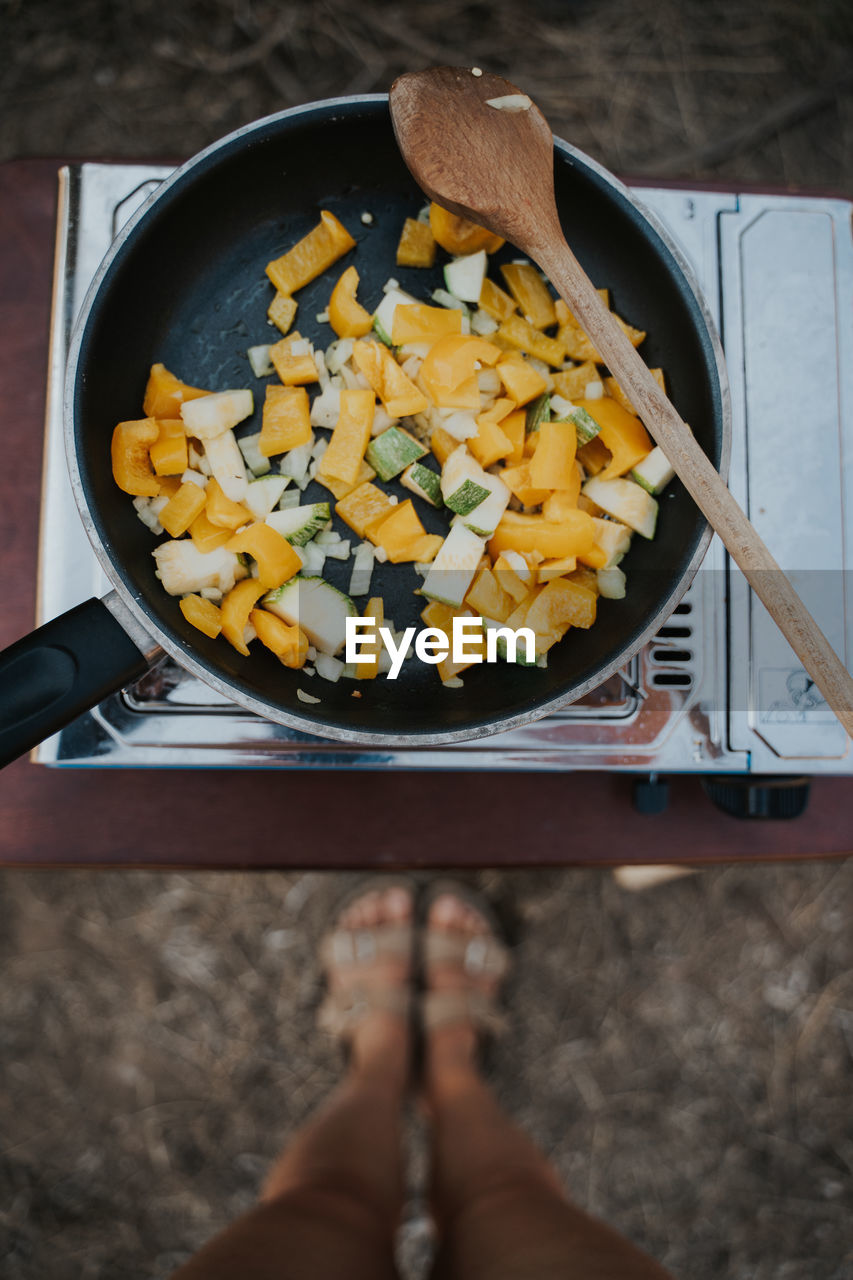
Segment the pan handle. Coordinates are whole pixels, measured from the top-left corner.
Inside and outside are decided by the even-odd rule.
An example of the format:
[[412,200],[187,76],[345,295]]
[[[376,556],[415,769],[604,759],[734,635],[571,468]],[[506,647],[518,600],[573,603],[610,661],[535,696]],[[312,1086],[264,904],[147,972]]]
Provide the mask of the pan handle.
[[12,644],[0,654],[0,768],[5,766],[145,671],[157,648],[114,592],[102,600],[92,598]]

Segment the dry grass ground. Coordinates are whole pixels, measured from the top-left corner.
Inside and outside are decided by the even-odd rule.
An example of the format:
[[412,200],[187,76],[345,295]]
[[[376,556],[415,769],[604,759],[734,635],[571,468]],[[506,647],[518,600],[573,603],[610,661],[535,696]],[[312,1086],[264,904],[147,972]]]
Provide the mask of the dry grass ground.
[[[622,893],[607,876],[577,872],[483,876],[492,893],[515,903],[519,942],[509,997],[513,1034],[492,1069],[501,1096],[557,1161],[574,1196],[662,1257],[682,1280],[847,1280],[852,1275],[853,1131],[849,1107],[853,1045],[852,866],[724,868],[638,896]],[[0,875],[0,1271],[10,1280],[162,1277],[215,1229],[249,1204],[269,1159],[337,1078],[338,1059],[313,1031],[316,940],[349,880],[340,875],[240,875],[68,872]],[[172,156],[186,154],[259,114],[323,96],[385,89],[395,73],[436,61],[479,62],[514,79],[536,97],[559,132],[619,172],[823,187],[853,194],[853,11],[846,0],[767,0],[762,5],[725,0],[489,3],[272,3],[267,0],[133,0],[0,0],[4,53],[0,82],[0,159],[16,155]],[[406,1235],[408,1257],[423,1255],[421,1222],[414,1208]]]

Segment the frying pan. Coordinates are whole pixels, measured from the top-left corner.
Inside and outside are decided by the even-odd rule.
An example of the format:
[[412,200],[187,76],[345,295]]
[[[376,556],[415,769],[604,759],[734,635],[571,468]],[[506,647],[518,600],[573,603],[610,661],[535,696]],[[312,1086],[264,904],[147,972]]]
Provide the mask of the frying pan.
[[[411,660],[397,680],[328,683],[284,668],[270,652],[255,644],[250,660],[189,626],[155,577],[154,539],[110,474],[110,437],[116,421],[139,418],[148,368],[159,360],[185,381],[214,390],[253,385],[259,407],[264,395],[247,364],[247,347],[276,338],[265,322],[271,291],[263,267],[314,226],[321,208],[332,209],[360,243],[350,258],[360,272],[359,299],[374,308],[390,275],[420,298],[442,283],[439,272],[395,267],[395,246],[404,220],[424,203],[396,148],[385,94],[325,101],[276,114],[237,131],[193,158],[164,183],[116,240],[92,284],[72,339],[66,386],[66,442],[71,484],[88,536],[115,589],[105,601],[89,601],[0,654],[0,762],[10,760],[140,673],[163,652],[241,706],[300,731],[353,743],[424,746],[474,738],[525,724],[583,696],[615,672],[658,630],[690,583],[710,540],[712,530],[677,482],[663,496],[656,540],[635,538],[627,560],[628,592],[623,601],[600,599],[598,619],[590,631],[574,630],[550,652],[547,668],[484,664],[465,671],[462,689],[444,689],[433,667]],[[720,344],[688,267],[666,233],[612,176],[577,150],[558,140],[555,159],[557,201],[568,239],[596,284],[609,286],[616,311],[649,333],[642,351],[649,365],[664,367],[674,401],[717,468],[726,471],[730,440],[729,396]],[[377,564],[370,593],[384,596],[386,616],[399,628],[421,624],[414,568]],[[324,347],[334,335],[315,317],[327,306],[334,269],[299,292],[296,327]],[[327,560],[324,575],[346,591],[351,563]],[[443,517],[417,504],[428,532],[444,532]],[[302,501],[328,500],[329,492],[312,483]],[[260,407],[237,434],[259,430]],[[296,696],[299,688],[321,701],[307,705]],[[496,262],[515,256],[507,245]]]

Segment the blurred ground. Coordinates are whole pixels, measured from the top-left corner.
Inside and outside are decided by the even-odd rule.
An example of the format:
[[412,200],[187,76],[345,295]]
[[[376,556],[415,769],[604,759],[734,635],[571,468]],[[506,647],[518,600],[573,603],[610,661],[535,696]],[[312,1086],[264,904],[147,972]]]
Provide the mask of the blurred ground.
[[[853,1044],[853,866],[723,868],[640,895],[627,895],[598,873],[488,874],[481,879],[497,897],[514,903],[520,941],[509,1000],[514,1035],[495,1057],[493,1076],[503,1099],[556,1160],[576,1199],[648,1247],[685,1280],[850,1280],[853,1135],[849,1106]],[[337,1078],[338,1058],[313,1031],[316,941],[350,879],[344,875],[0,874],[0,1254],[3,1278],[163,1277],[211,1233],[247,1205],[276,1149]],[[384,90],[398,72],[440,61],[475,63],[507,75],[534,95],[560,133],[621,173],[830,188],[853,195],[853,8],[844,0],[769,0],[759,6],[729,0],[489,3],[351,4],[132,0],[0,0],[5,55],[0,73],[0,159],[23,155],[183,156],[257,115],[326,95]],[[419,1258],[424,1242],[415,1204],[406,1236],[407,1256]]]

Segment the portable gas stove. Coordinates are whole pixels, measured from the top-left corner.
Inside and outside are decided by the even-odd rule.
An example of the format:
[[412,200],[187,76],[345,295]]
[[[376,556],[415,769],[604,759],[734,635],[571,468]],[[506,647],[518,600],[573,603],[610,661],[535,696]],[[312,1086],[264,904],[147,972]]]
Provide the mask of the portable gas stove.
[[[36,760],[57,766],[499,770],[620,770],[648,776],[688,772],[726,780],[853,773],[853,754],[847,737],[715,537],[695,581],[665,627],[624,670],[583,701],[535,724],[469,744],[401,750],[361,749],[300,733],[248,714],[166,659],[131,687],[115,695],[36,749]],[[849,201],[781,195],[746,195],[643,187],[637,197],[659,217],[691,263],[723,337],[733,397],[732,491],[814,612],[831,642],[850,667],[853,651],[850,574],[853,556],[853,249]],[[48,391],[38,601],[39,623],[110,589],[83,531],[68,483],[62,433],[62,388],[70,330],[92,276],[118,230],[170,170],[157,166],[86,164],[61,169]]]

